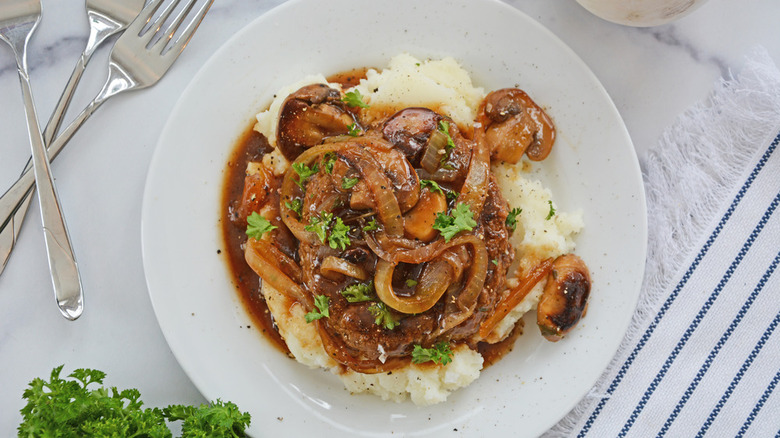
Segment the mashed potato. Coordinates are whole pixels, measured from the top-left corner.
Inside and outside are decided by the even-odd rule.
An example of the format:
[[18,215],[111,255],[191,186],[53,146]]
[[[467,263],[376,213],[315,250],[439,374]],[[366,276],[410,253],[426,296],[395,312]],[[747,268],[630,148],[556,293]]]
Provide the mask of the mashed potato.
[[[339,376],[348,390],[354,393],[369,392],[388,400],[400,401],[410,398],[417,405],[427,405],[444,401],[451,392],[468,385],[479,376],[483,363],[481,355],[462,344],[454,348],[452,362],[447,365],[413,364],[391,373],[364,374],[345,369],[327,355],[315,327],[305,322],[303,307],[265,283],[262,290],[282,336],[297,361],[312,368],[326,368]],[[421,61],[406,53],[393,58],[383,71],[370,70],[357,87],[368,104],[400,109],[412,106],[431,106],[453,118],[459,125],[470,125],[473,121],[479,104],[485,95],[484,90],[473,86],[467,72],[452,59]],[[515,265],[524,273],[540,260],[572,252],[575,245],[573,238],[583,227],[581,213],[558,212],[548,219],[551,206],[557,209],[552,193],[538,182],[523,176],[522,163],[515,165],[495,165],[493,171],[510,206],[522,208],[517,227],[510,240],[517,253]],[[268,110],[258,114],[255,129],[275,144],[278,113],[286,96],[305,85],[328,82],[323,75],[308,77],[279,91]],[[543,288],[540,283],[493,331],[487,340],[497,341],[507,336],[518,320],[538,303]],[[278,174],[284,173],[290,165],[277,150],[264,156],[264,164]],[[518,280],[509,278],[508,285],[516,284]]]

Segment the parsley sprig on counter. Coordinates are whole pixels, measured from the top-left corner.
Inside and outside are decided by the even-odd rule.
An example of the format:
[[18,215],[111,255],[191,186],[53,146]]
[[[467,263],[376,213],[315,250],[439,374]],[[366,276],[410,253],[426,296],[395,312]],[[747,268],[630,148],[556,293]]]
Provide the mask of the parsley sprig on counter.
[[459,202],[449,215],[443,213],[439,213],[436,218],[432,228],[438,230],[444,238],[445,242],[449,242],[459,231],[471,231],[478,223],[474,220],[473,215],[468,205]]
[[28,403],[21,409],[22,421],[18,428],[18,437],[131,437],[169,438],[173,436],[165,421],[183,421],[181,428],[181,437],[246,437],[245,431],[251,420],[249,413],[242,413],[234,403],[217,400],[208,405],[195,406],[171,405],[165,408],[144,408],[137,389],[119,390],[115,387],[108,388],[102,387],[106,374],[102,371],[90,369],[76,369],[66,378],[59,377],[64,366],[58,366],[52,371],[48,380],[37,378],[32,380],[22,396]]

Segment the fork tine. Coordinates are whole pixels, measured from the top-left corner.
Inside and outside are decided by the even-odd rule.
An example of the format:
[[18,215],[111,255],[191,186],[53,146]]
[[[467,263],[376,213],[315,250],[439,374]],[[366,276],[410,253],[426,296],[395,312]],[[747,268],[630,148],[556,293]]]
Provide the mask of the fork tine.
[[[171,46],[166,56],[169,55],[176,57],[182,52],[197,29],[213,3],[215,0],[207,0],[200,8],[190,22]],[[173,35],[173,31],[170,36],[170,39]],[[180,23],[177,23],[177,28],[178,26]]]
[[[145,46],[154,38],[168,19],[173,11],[177,7],[181,0],[174,0],[167,5],[156,21],[157,26],[152,25],[140,39],[141,43]],[[155,9],[155,10],[159,8],[159,4]]]
[[125,30],[125,34],[138,36],[146,25],[146,24],[150,22],[153,16],[162,4],[164,0],[152,0],[138,15]]
[[197,0],[188,0],[186,6],[180,11],[171,24],[166,30],[167,34],[160,37],[160,39],[149,49],[153,51],[156,50],[160,53],[162,53],[170,40],[171,40],[178,28],[193,8]]

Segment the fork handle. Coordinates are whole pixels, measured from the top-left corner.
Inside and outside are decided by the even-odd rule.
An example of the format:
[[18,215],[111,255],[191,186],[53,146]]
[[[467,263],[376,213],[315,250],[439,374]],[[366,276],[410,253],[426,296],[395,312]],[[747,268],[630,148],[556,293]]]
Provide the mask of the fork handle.
[[37,116],[25,60],[17,54],[17,64],[23,96],[26,118],[32,153],[33,171],[39,187],[39,200],[45,241],[55,297],[61,312],[67,319],[74,320],[81,315],[83,308],[83,293],[77,264],[54,185],[47,155]]

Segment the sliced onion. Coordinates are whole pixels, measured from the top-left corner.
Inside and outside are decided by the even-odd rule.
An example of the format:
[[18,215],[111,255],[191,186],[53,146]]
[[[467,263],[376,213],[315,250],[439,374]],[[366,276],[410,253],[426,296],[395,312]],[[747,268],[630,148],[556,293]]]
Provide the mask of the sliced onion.
[[286,255],[274,247],[269,241],[252,239],[248,239],[245,250],[245,259],[247,263],[260,278],[269,285],[283,294],[300,303],[308,310],[314,309],[313,303],[311,297],[300,286],[300,268],[298,267],[298,279],[295,281],[282,271],[282,266],[290,267],[292,265],[297,266],[294,261],[290,260]]
[[454,240],[462,239],[462,244],[467,243],[471,245],[473,252],[473,258],[464,287],[457,295],[453,294],[452,301],[448,293],[446,315],[440,322],[439,327],[435,333],[436,337],[456,327],[467,319],[473,314],[479,295],[483,289],[487,273],[487,269],[488,257],[486,247],[483,241],[473,235],[466,235]]
[[327,256],[323,261],[320,268],[321,272],[327,277],[332,279],[329,274],[342,274],[363,281],[367,280],[369,277],[367,272],[362,268],[342,258],[333,256]]
[[440,167],[442,159],[446,150],[447,140],[447,136],[437,129],[432,131],[424,151],[420,164],[423,169],[430,173],[434,173]]
[[536,284],[547,276],[551,269],[553,260],[550,258],[541,262],[530,271],[519,283],[514,289],[510,290],[508,294],[500,301],[493,312],[481,325],[479,331],[480,337],[484,339],[490,334],[498,323],[513,309],[523,300]]
[[377,295],[386,305],[402,313],[411,314],[421,313],[433,307],[449,286],[452,276],[452,271],[448,263],[443,261],[433,261],[428,264],[422,274],[413,296],[403,297],[396,295],[392,285],[392,281],[395,265],[380,259],[377,263],[377,267],[374,282]]

